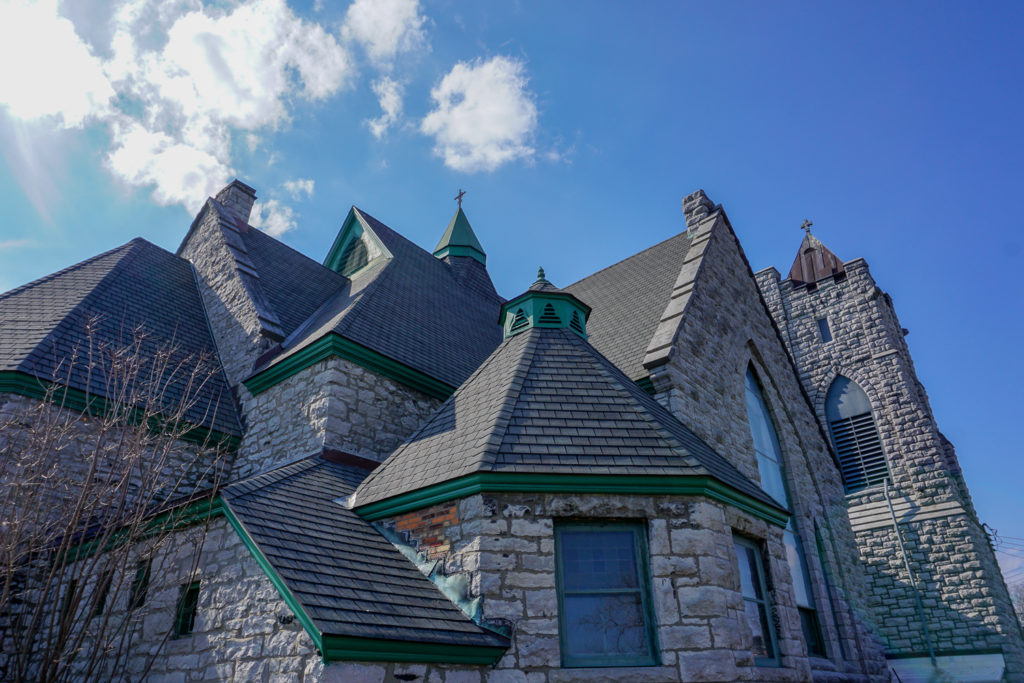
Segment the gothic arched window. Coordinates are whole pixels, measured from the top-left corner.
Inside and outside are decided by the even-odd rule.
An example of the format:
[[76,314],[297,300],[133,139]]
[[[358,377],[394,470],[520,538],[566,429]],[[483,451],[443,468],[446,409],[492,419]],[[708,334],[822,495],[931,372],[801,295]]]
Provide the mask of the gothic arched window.
[[826,416],[839,460],[844,486],[848,494],[882,482],[889,477],[889,470],[868,398],[862,389],[854,381],[839,375],[832,384],[826,397]]
[[[790,507],[788,492],[785,482],[783,459],[776,428],[765,402],[760,383],[752,367],[748,367],[746,375],[746,403],[748,418],[757,457],[762,489],[786,507]],[[805,555],[798,535],[795,519],[791,516],[784,533],[787,558],[789,564],[806,643],[809,653],[816,655],[825,655]]]

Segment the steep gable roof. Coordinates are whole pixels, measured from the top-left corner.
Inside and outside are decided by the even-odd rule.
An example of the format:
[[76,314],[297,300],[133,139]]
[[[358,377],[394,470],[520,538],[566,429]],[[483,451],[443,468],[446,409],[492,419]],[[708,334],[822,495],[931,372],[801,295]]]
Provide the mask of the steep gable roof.
[[230,486],[221,494],[227,504],[321,634],[425,643],[497,647],[507,647],[508,639],[474,623],[377,530],[339,502],[352,493],[366,474],[361,468],[327,461],[316,455]]
[[[186,420],[226,434],[241,435],[234,399],[219,363],[192,268],[188,262],[138,237],[122,246],[11,291],[0,296],[0,371],[20,373],[106,398],[107,380],[102,364],[89,373],[84,360],[90,342],[93,347],[125,348],[134,342],[136,329],[145,333],[139,352],[151,359],[160,351],[173,348],[178,360],[203,358],[216,366],[214,372],[198,390],[195,404],[187,411]],[[185,395],[188,376],[172,363],[161,380],[166,383],[164,402],[170,409]],[[68,366],[77,353],[80,360]]]
[[357,508],[474,473],[515,474],[643,475],[679,475],[712,478],[757,501],[781,510],[777,503],[708,446],[578,335],[565,328],[536,327],[507,339],[453,395],[425,425],[383,463],[358,487],[354,501]]
[[389,250],[392,257],[373,264],[344,282],[320,308],[282,342],[282,352],[257,369],[259,373],[283,361],[327,334],[336,334],[452,387],[460,385],[500,342],[501,330],[497,322],[501,299],[495,294],[490,295],[479,287],[460,284],[449,266],[368,214],[354,207],[357,214]]
[[589,342],[633,380],[645,379],[649,374],[643,363],[646,351],[667,306],[690,245],[688,234],[683,232],[564,288],[568,292],[589,304],[593,308],[588,323]]

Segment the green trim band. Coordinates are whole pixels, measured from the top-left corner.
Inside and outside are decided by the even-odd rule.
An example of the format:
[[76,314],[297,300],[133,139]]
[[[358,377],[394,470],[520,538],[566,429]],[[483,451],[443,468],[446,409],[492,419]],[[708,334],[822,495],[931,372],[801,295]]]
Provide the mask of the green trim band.
[[333,357],[338,357],[355,363],[368,370],[380,374],[433,397],[443,400],[448,398],[454,391],[454,387],[332,332],[276,364],[246,379],[243,383],[252,394],[257,395],[320,361]]
[[665,495],[700,495],[724,503],[784,528],[789,520],[788,513],[734,489],[708,476],[680,475],[614,475],[505,473],[483,472],[472,474],[386,499],[360,506],[357,498],[355,511],[366,520],[373,521],[436,504],[486,492],[515,492],[581,494]]
[[288,607],[294,613],[322,656],[324,663],[347,660],[368,661],[436,662],[470,664],[492,664],[504,654],[507,647],[471,645],[427,643],[322,634],[309,615],[256,543],[247,532],[243,524],[232,511],[229,503],[224,502],[218,509],[224,513],[229,523]]
[[486,266],[486,254],[479,250],[471,246],[455,245],[449,245],[437,250],[433,254],[435,257],[440,259],[447,256],[456,257],[467,257],[472,258]]
[[479,665],[489,665],[494,663],[503,655],[507,648],[502,646],[491,646],[425,643],[386,640],[380,639],[325,635],[323,639],[323,654],[325,662],[348,660],[466,664]]
[[[46,400],[49,396],[53,397],[55,403],[82,413],[100,415],[112,412],[114,404],[102,397],[16,371],[2,371],[0,375],[0,393],[10,393],[39,400]],[[241,441],[240,437],[183,422],[189,428],[180,438],[191,443],[221,447],[232,452],[237,451]],[[146,419],[147,427],[156,434],[164,433],[159,418],[151,416]],[[139,424],[143,421],[142,410],[134,407],[129,410],[129,418],[132,424]]]
[[635,380],[636,384],[649,395],[654,395],[655,391],[654,387],[653,382],[649,376]]

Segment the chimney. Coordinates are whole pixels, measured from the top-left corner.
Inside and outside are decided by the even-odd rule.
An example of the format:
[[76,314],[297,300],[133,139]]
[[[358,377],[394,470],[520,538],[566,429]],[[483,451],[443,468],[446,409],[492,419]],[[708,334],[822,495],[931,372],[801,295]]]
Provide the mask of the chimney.
[[256,191],[251,187],[236,179],[227,186],[216,195],[215,199],[236,213],[244,222],[248,223],[252,207],[256,199]]

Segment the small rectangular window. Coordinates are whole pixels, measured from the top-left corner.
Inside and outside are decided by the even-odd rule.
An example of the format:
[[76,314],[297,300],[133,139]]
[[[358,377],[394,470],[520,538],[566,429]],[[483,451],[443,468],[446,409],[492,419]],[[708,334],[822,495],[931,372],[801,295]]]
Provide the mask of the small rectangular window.
[[100,616],[103,614],[113,580],[113,570],[103,571],[96,584],[94,600],[92,607],[92,617]]
[[832,336],[827,318],[821,318],[817,320],[818,329],[822,343],[828,343],[832,341]]
[[196,581],[191,583],[182,585],[177,606],[174,628],[174,636],[179,637],[191,634],[194,630],[200,587],[200,582]]
[[576,667],[656,665],[657,661],[647,564],[645,526],[641,523],[595,523],[573,522],[557,524],[555,529],[559,628],[563,667]]
[[77,579],[69,579],[61,606],[60,617],[61,628],[66,631],[70,628],[75,611],[75,606],[78,600],[77,589]]
[[132,583],[129,601],[129,609],[134,610],[144,606],[151,576],[152,559],[150,558],[138,561],[136,568],[136,572]]
[[779,657],[772,606],[770,602],[760,545],[754,541],[734,536],[734,544],[740,576],[741,590],[748,624],[753,634],[752,651],[755,657],[755,664],[762,666],[778,666]]

